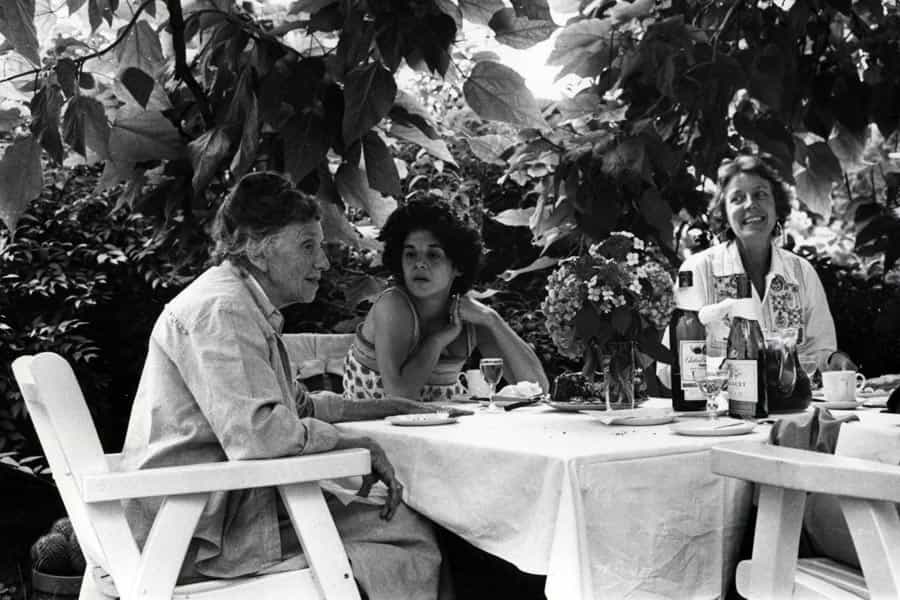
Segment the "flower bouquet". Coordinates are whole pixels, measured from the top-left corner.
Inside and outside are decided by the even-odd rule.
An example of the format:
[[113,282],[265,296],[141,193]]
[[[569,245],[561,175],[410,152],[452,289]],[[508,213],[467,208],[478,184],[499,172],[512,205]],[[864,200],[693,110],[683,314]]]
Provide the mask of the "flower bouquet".
[[639,370],[640,352],[654,359],[668,360],[668,351],[660,342],[661,333],[669,323],[674,307],[673,280],[666,267],[667,261],[660,251],[627,232],[618,231],[599,243],[590,246],[587,254],[568,258],[560,262],[548,279],[547,294],[542,306],[550,336],[561,353],[570,358],[583,358],[584,366],[581,376],[590,383],[598,373],[603,377],[602,385],[609,408],[629,408],[634,406],[634,380]]

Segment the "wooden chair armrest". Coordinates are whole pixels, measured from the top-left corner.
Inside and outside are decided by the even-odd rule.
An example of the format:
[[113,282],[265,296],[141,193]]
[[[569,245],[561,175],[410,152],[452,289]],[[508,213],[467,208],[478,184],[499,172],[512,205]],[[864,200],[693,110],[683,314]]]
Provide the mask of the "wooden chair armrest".
[[900,503],[900,470],[897,466],[866,460],[777,446],[762,442],[738,442],[731,444],[713,447],[711,451],[712,471],[718,474],[782,488]]
[[349,449],[301,456],[271,459],[221,462],[146,469],[83,476],[80,481],[82,499],[89,503],[136,498],[177,495],[229,490],[276,486],[367,474],[371,471],[370,453],[365,449]]

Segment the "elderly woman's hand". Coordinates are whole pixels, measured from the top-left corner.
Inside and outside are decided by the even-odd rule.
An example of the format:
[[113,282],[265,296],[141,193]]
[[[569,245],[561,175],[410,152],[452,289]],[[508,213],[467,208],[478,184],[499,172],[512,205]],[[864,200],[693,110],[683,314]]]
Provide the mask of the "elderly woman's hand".
[[393,467],[380,445],[376,442],[366,437],[356,438],[357,447],[362,447],[370,450],[371,462],[371,472],[363,477],[362,484],[356,495],[367,498],[373,485],[378,481],[383,481],[388,488],[388,495],[385,504],[380,513],[381,517],[386,520],[390,520],[396,512],[397,507],[402,501],[403,486],[396,478]]

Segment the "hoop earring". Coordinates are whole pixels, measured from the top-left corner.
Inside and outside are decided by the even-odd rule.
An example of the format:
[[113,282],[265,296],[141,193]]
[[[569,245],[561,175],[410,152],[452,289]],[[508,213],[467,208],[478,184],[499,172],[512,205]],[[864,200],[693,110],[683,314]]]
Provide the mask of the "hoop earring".
[[786,240],[786,233],[782,223],[778,221],[773,231],[773,237],[776,241],[779,247],[784,247]]

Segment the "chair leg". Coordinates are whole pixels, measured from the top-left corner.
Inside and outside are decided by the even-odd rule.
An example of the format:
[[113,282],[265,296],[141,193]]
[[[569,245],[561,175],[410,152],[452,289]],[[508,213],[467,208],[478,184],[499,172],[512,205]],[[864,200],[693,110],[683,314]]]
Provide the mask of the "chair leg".
[[840,503],[856,548],[870,597],[874,599],[900,598],[900,556],[896,553],[900,545],[900,518],[895,504],[840,496]]
[[110,597],[101,592],[99,587],[96,582],[94,577],[93,568],[89,566],[85,571],[83,576],[82,583],[79,594],[79,600],[110,600]]
[[359,594],[344,547],[327,506],[318,482],[280,486],[278,489],[315,578],[325,598],[360,599]]
[[754,539],[749,596],[755,600],[788,598],[792,595],[802,521],[807,492],[761,485],[760,490],[756,530]]

